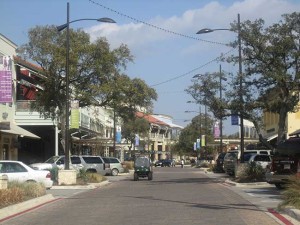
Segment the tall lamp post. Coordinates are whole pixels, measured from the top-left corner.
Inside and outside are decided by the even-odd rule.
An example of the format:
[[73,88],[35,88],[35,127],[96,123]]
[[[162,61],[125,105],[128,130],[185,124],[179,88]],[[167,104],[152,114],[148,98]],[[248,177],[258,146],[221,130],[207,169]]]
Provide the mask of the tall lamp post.
[[[204,138],[205,146],[207,146],[207,108],[206,101],[207,97],[205,93],[204,98],[204,102],[205,118],[205,134]],[[202,74],[197,74],[192,77],[194,78],[200,78],[205,75]]]
[[[200,147],[201,149],[201,144],[202,128],[202,123],[201,119],[202,117],[201,108],[201,104],[199,104],[199,112],[195,111],[188,111],[188,110],[184,112],[187,113],[195,112],[199,113],[199,135],[200,143]],[[198,159],[200,159],[200,150],[199,153],[197,155]],[[187,103],[193,103],[193,101],[187,101]],[[198,152],[198,149],[197,150]]]
[[[223,120],[222,109],[221,107],[220,114],[220,152],[223,152]],[[220,103],[222,103],[222,80],[226,81],[227,80],[224,76],[223,78],[222,71],[222,67],[220,63],[219,70],[219,82],[220,98],[219,96],[220,100]]]
[[[239,55],[238,53],[239,71],[239,94],[241,105],[240,114],[239,112],[240,120],[240,139],[241,159],[242,164],[244,161],[244,119],[243,112],[244,108],[243,93],[243,82],[242,67],[241,40],[241,35],[240,18],[240,14],[238,14],[238,49]],[[201,34],[208,33],[221,30],[227,30],[232,31],[229,29],[212,29],[206,28],[198,31],[197,34]]]
[[89,19],[88,18],[84,19],[79,19],[71,21],[69,19],[69,1],[67,4],[67,23],[64,24],[56,27],[58,32],[63,31],[61,30],[67,29],[66,34],[66,74],[65,78],[66,88],[66,97],[65,122],[65,169],[68,170],[70,162],[69,157],[70,157],[69,152],[69,107],[70,109],[69,102],[70,97],[69,88],[69,65],[70,41],[69,27],[70,23],[73,23],[78,21],[89,20],[94,20],[99,22],[114,23],[115,23],[115,21],[109,18]]

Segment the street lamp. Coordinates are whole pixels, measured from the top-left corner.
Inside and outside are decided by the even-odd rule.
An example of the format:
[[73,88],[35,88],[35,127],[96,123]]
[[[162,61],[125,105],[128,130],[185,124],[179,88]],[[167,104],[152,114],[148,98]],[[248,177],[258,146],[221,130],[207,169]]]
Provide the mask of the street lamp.
[[[222,113],[223,114],[221,106],[220,107],[220,152],[223,152],[223,142],[222,144],[223,140],[222,141],[223,134],[223,117]],[[220,63],[219,70],[219,80],[220,84],[219,82],[220,98],[219,96],[220,100],[220,104],[222,104],[222,80],[226,81],[227,80],[226,78],[222,76],[222,68]]]
[[[243,88],[243,82],[242,67],[242,63],[241,44],[241,33],[240,18],[240,14],[238,14],[238,48],[239,56],[238,54],[239,68],[239,95],[241,104],[240,115],[240,139],[241,159],[242,164],[244,161],[244,124],[243,117],[244,119],[243,112]],[[221,30],[227,30],[232,31],[229,29],[212,29],[206,28],[198,31],[196,34],[201,34],[208,33]]]
[[[204,97],[204,101],[205,115],[205,134],[204,138],[205,142],[205,147],[207,144],[207,107],[206,100],[207,102],[206,98],[207,100],[207,96],[205,93]],[[200,78],[205,75],[202,74],[197,74],[192,77],[194,78]]]
[[71,21],[69,21],[69,1],[67,4],[67,23],[64,24],[56,27],[58,32],[62,31],[66,28],[67,29],[66,34],[66,74],[65,78],[66,88],[66,100],[65,125],[65,169],[68,170],[70,161],[69,160],[69,106],[69,100],[70,96],[69,89],[69,54],[70,50],[69,41],[70,43],[69,27],[70,23],[73,23],[78,21],[89,20],[94,20],[99,22],[114,23],[115,23],[115,21],[109,18],[91,19],[79,19]]
[[[185,111],[185,113],[189,113],[194,112],[199,113],[199,134],[200,144],[199,148],[200,146],[199,151],[201,147],[202,128],[202,127],[201,116],[202,118],[201,111],[201,104],[199,104],[199,112],[195,111]],[[200,159],[200,151],[199,152],[197,155],[197,158]],[[193,101],[187,101],[187,103],[193,103]],[[198,149],[197,150],[198,152]]]

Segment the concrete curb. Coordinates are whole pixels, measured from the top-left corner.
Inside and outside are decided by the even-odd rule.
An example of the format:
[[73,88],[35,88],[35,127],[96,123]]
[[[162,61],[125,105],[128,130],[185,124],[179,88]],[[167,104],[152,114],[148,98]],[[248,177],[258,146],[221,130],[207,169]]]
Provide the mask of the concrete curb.
[[288,207],[286,207],[282,209],[282,211],[291,217],[299,221],[300,223],[300,210],[294,208]]
[[0,209],[0,221],[13,215],[18,214],[25,211],[30,209],[31,208],[36,207],[45,203],[48,202],[55,200],[55,199],[52,194],[49,194],[39,197],[23,202]]
[[103,181],[99,183],[90,183],[86,185],[65,185],[53,186],[52,189],[93,189],[99,187],[104,186],[110,183],[110,182],[106,180],[107,181]]

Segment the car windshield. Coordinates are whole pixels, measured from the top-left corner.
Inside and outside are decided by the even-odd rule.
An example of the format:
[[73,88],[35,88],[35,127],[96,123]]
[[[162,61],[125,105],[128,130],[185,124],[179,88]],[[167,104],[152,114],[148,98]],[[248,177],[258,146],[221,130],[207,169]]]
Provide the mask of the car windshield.
[[135,162],[135,166],[144,166],[149,167],[150,166],[150,162],[148,158],[136,158]]
[[45,161],[45,163],[50,163],[51,164],[55,163],[58,159],[59,158],[61,157],[58,156],[54,156]]
[[247,153],[249,154],[245,154],[244,157],[244,161],[249,161],[253,154],[254,155],[256,154],[252,153]]

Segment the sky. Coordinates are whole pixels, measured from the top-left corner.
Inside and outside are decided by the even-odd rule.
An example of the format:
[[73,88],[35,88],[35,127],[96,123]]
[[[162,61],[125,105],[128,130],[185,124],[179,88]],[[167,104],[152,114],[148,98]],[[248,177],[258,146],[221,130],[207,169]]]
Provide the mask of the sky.
[[[129,77],[142,79],[151,87],[155,88],[159,98],[154,104],[153,113],[169,115],[173,118],[174,123],[185,127],[199,112],[200,106],[190,101],[194,100],[185,90],[192,85],[192,77],[197,74],[211,73],[218,72],[220,65],[224,74],[237,73],[237,66],[216,60],[222,54],[238,54],[237,50],[226,46],[226,44],[237,39],[236,33],[229,31],[220,31],[207,34],[197,35],[196,32],[203,28],[222,29],[230,28],[230,23],[236,21],[239,13],[241,21],[263,19],[267,27],[282,20],[282,15],[300,11],[300,0],[221,0],[217,1],[201,0],[85,0],[0,0],[0,33],[8,38],[19,46],[26,43],[28,30],[36,26],[59,25],[66,23],[67,17],[67,1],[70,5],[70,21],[88,18],[94,19],[104,17],[108,17],[116,21],[116,24],[99,23],[92,21],[80,21],[72,23],[70,27],[75,29],[80,28],[91,35],[91,40],[104,36],[108,41],[112,49],[126,43],[134,58],[134,63],[128,64],[126,73]],[[238,131],[238,126],[231,126],[229,118],[224,124],[223,134],[231,134]],[[205,107],[201,106],[202,113]]]

